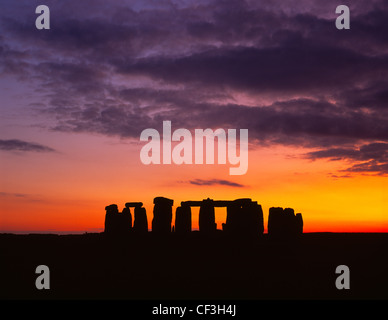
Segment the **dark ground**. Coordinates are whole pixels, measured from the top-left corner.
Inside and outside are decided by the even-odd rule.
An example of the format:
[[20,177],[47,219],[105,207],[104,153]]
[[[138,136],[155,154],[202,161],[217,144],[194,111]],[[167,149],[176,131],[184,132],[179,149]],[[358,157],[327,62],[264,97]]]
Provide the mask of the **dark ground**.
[[[192,299],[388,299],[388,234],[374,234],[308,233],[293,241],[273,241],[266,235],[259,241],[238,241],[227,238],[221,233],[211,238],[204,238],[197,232],[193,232],[189,237],[183,238],[173,234],[167,238],[161,238],[151,234],[141,237],[129,237],[121,239],[108,239],[102,234],[66,235],[50,235],[38,234],[26,235],[0,234],[0,272],[2,276],[0,292],[0,299]],[[37,290],[35,286],[35,268],[42,264],[50,267],[50,290]],[[338,290],[335,286],[336,275],[335,270],[338,265],[347,265],[350,270],[350,290]]]

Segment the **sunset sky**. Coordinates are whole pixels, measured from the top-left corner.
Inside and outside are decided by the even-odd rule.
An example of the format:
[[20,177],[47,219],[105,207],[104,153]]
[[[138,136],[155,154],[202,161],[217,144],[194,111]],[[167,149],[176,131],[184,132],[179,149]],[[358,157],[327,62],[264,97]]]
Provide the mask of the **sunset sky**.
[[[174,200],[174,208],[184,200],[200,200],[209,197],[219,201],[250,197],[262,205],[266,230],[269,207],[275,206],[290,207],[303,215],[305,232],[388,232],[388,4],[385,0],[331,1],[266,1],[156,0],[152,1],[60,0],[9,0],[0,2],[0,232],[101,232],[104,226],[105,206],[115,202],[121,210],[128,201],[142,201],[147,210],[148,222],[151,227],[153,198],[161,195]],[[173,131],[179,128],[193,129],[249,129],[249,167],[246,175],[229,175],[230,164],[144,165],[140,160],[140,150],[146,143],[139,140],[143,129],[154,128],[161,133],[163,120],[171,122]],[[350,30],[337,30],[335,7],[344,3],[350,7]],[[42,3],[50,7],[50,30],[37,30],[35,8]],[[225,220],[226,209],[216,209],[218,229]],[[197,224],[199,210],[193,210],[193,225]]]

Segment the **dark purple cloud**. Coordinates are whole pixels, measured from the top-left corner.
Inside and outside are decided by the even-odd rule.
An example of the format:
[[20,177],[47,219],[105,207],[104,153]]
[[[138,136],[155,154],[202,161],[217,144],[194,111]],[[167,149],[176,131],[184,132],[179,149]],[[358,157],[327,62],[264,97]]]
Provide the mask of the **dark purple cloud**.
[[379,142],[381,143],[372,143],[363,145],[359,147],[335,148],[329,148],[307,153],[305,156],[310,159],[314,160],[319,159],[327,159],[331,161],[346,160],[352,165],[341,171],[349,173],[353,172],[364,173],[369,173],[381,175],[388,175],[388,143]]
[[42,145],[37,143],[28,142],[20,140],[14,139],[10,139],[12,140],[0,140],[0,150],[9,151],[35,152],[55,152],[55,150],[47,146]]
[[[386,153],[378,143],[388,143],[388,57],[387,53],[388,33],[388,5],[382,0],[357,0],[349,4],[351,12],[351,30],[340,31],[335,28],[335,11],[338,1],[156,1],[70,1],[62,2],[47,0],[51,13],[51,30],[38,31],[34,27],[36,1],[21,1],[14,5],[0,8],[0,27],[4,30],[0,38],[0,70],[4,76],[14,76],[36,87],[36,102],[33,97],[30,105],[36,105],[37,117],[47,119],[49,129],[73,132],[88,132],[138,139],[141,131],[147,128],[161,129],[163,120],[171,120],[174,128],[247,128],[252,145],[275,144],[294,145],[321,150],[306,154],[311,159],[346,159],[352,172],[367,171],[378,174],[386,172],[381,154]],[[379,145],[374,153],[368,153],[359,145],[373,147]]]
[[25,198],[29,195],[20,193],[14,193],[0,192],[0,197],[12,197],[21,198]]
[[290,92],[302,94],[319,89],[321,93],[338,88],[339,84],[355,82],[354,76],[370,77],[377,74],[379,70],[388,68],[388,60],[387,56],[377,57],[369,57],[348,49],[316,45],[310,41],[302,41],[296,44],[292,43],[273,48],[260,48],[244,47],[215,49],[185,57],[178,58],[170,57],[147,58],[136,61],[119,61],[115,62],[117,72],[139,75],[146,75],[153,78],[173,83],[189,83],[209,85],[215,89],[227,86],[239,90],[253,91],[258,93],[269,92]]
[[190,184],[202,186],[209,186],[218,185],[234,187],[244,187],[244,185],[230,181],[226,180],[218,179],[211,179],[207,180],[199,179],[195,179],[189,181]]

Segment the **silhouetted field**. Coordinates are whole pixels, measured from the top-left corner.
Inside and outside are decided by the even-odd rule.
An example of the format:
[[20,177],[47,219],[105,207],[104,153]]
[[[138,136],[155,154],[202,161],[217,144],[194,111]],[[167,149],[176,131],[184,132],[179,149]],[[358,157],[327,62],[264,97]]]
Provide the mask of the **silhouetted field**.
[[[76,235],[31,234],[27,235],[0,234],[0,255],[2,280],[0,298],[5,299],[388,299],[388,234],[381,233],[307,233],[294,240],[273,240],[264,235],[262,239],[247,239],[241,240],[230,238],[219,232],[211,236],[204,236],[197,232],[182,236],[173,234],[164,238],[151,233],[141,236],[130,235],[124,238],[108,238],[103,233]],[[39,265],[47,265],[50,269],[50,290],[37,290],[35,286],[35,268]],[[337,265],[347,265],[350,270],[350,290],[336,290],[335,281],[338,276],[335,272]]]

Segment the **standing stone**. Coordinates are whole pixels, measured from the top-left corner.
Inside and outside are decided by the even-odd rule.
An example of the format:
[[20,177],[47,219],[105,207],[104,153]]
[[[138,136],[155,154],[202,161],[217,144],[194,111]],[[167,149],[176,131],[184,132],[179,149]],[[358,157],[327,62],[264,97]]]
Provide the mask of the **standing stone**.
[[239,217],[241,209],[240,205],[239,204],[235,202],[231,202],[230,204],[229,202],[226,208],[227,212],[226,222],[227,223],[223,224],[223,229],[228,235],[232,235],[237,233],[239,228],[238,226],[239,222]]
[[106,206],[105,211],[106,209],[105,224],[105,228],[104,232],[111,235],[116,235],[120,236],[126,234],[130,232],[132,227],[132,219],[131,214],[128,208],[124,208],[120,214],[118,208],[116,204],[111,204],[113,205]]
[[283,211],[283,218],[282,216],[284,227],[283,232],[283,236],[286,237],[293,237],[295,234],[295,229],[296,223],[294,211],[292,208],[285,208]]
[[271,238],[284,239],[290,239],[294,238],[299,234],[303,234],[303,223],[302,216],[299,212],[296,216],[294,213],[294,209],[290,208],[284,208],[286,209],[272,207],[269,211],[268,224],[268,233]]
[[200,207],[199,214],[199,231],[208,234],[214,233],[217,229],[217,227],[215,221],[215,211],[213,203],[213,201],[209,199],[205,200],[204,199]]
[[175,226],[175,232],[181,234],[183,234],[190,233],[192,228],[192,222],[191,207],[189,206],[179,206],[181,207],[177,207],[176,211]]
[[303,220],[302,215],[301,213],[297,213],[295,218],[296,222],[296,227],[295,225],[296,232],[295,230],[296,235],[300,235],[303,234]]
[[172,212],[173,200],[168,198],[160,197],[156,197],[154,200],[154,207],[153,212],[154,216],[152,222],[152,231],[158,234],[169,234],[171,231],[172,216]]
[[268,224],[268,234],[272,237],[276,238],[277,237],[281,237],[283,233],[283,224],[284,226],[283,219],[283,208],[279,207],[272,207],[269,209]]
[[257,202],[253,202],[246,205],[245,206],[245,211],[246,209],[248,215],[246,224],[247,228],[247,232],[249,235],[256,236],[262,236],[264,230],[263,213],[261,205],[257,204]]
[[263,220],[263,214],[261,206],[254,202],[249,199],[237,199],[228,203],[227,206],[227,216],[226,223],[222,225],[224,230],[226,234],[231,235],[238,237],[256,237],[262,234],[264,229]]
[[112,204],[105,207],[106,212],[105,219],[105,225],[104,232],[108,234],[113,234],[115,231],[116,227],[116,223],[115,218],[116,220],[116,214],[118,214],[118,208],[116,204]]
[[146,213],[146,209],[144,207],[136,206],[134,212],[134,222],[133,231],[137,234],[143,234],[148,232],[148,222]]
[[131,212],[129,207],[124,207],[122,211],[122,220],[123,230],[124,232],[128,232],[132,231],[132,217]]

